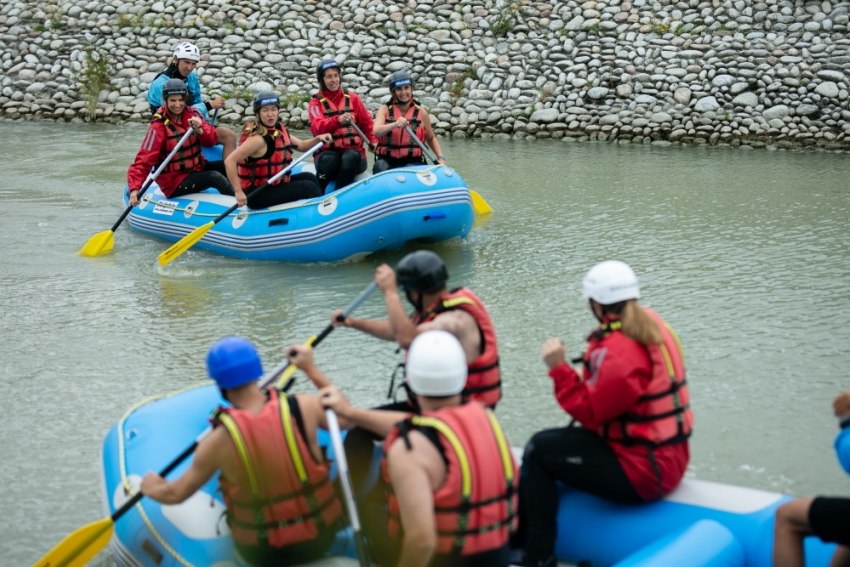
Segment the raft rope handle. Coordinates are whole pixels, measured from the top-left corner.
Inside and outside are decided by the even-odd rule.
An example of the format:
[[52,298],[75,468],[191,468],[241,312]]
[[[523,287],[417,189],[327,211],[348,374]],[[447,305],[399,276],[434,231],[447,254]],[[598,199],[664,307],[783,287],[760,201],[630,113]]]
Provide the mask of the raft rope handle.
[[[199,384],[166,394],[155,395],[144,399],[130,407],[118,422],[117,430],[119,438],[119,468],[121,475],[121,481],[127,495],[132,488],[129,484],[127,476],[124,443],[124,422],[136,411],[141,407],[155,401],[173,396],[194,389],[205,386],[207,384]],[[168,544],[157,530],[142,506],[142,499],[134,506],[153,537],[160,545],[166,551],[179,563],[185,567],[194,567],[192,563],[185,559],[173,548]]]
[[[276,214],[285,211],[302,207],[312,207],[315,203],[305,203],[299,200],[291,203],[287,203],[272,210],[236,210],[228,216],[235,217],[241,215],[251,216],[256,215]],[[186,213],[190,207],[182,207],[167,205],[160,205],[160,200],[154,200],[152,197],[147,199],[152,205],[166,207],[174,211]],[[390,170],[394,173],[401,172],[413,173],[414,174],[424,171],[429,171],[445,166],[439,165],[434,165],[424,169],[418,170],[414,170],[403,168],[397,168]],[[217,217],[221,213],[202,213],[192,210],[190,215],[201,217]],[[353,184],[339,190],[334,191],[332,195],[336,197],[354,188]],[[169,201],[169,197],[163,197],[162,201]]]

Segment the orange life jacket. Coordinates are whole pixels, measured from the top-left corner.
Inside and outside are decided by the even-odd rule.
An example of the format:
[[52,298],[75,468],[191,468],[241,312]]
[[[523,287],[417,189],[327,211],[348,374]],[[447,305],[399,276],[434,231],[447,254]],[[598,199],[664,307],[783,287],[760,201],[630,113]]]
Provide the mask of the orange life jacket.
[[[260,158],[247,157],[244,162],[237,164],[237,171],[242,189],[246,190],[263,185],[272,177],[290,164],[293,156],[291,149],[292,145],[291,139],[287,129],[279,121],[264,137],[268,151]],[[244,128],[240,138],[240,145],[248,138],[255,127],[253,123],[249,123]],[[288,182],[291,177],[287,174],[278,179],[273,185]]]
[[[200,170],[206,161],[202,153],[200,141],[198,136],[190,136],[167,165],[163,172],[190,172]],[[167,137],[165,143],[165,154],[171,153],[188,129],[172,122],[167,116],[164,106],[152,116],[151,122],[159,121],[163,123],[167,131]],[[188,119],[199,113],[188,105],[181,116],[188,125]]]
[[242,545],[257,545],[263,540],[267,540],[269,546],[279,548],[316,539],[321,530],[336,530],[343,510],[330,481],[327,462],[315,462],[295,414],[299,413],[297,401],[269,389],[269,399],[259,414],[232,408],[222,408],[216,413],[213,422],[226,428],[235,446],[241,464],[237,478],[231,483],[220,477],[221,490],[227,507],[227,517],[234,541]]
[[[333,139],[331,147],[337,149],[345,149],[362,146],[362,141],[360,137],[353,128],[351,124],[340,124],[338,128],[331,133]],[[318,93],[312,96],[321,104],[324,117],[328,117],[338,116],[346,113],[354,113],[351,103],[351,98],[349,94],[343,91],[343,101],[342,106],[338,108],[329,100]]]
[[[413,416],[398,424],[385,439],[384,450],[385,455],[394,441],[401,436],[407,444],[406,434],[410,429],[433,430],[440,450],[446,461],[446,479],[434,492],[434,507],[438,540],[436,552],[441,555],[456,554],[468,556],[499,548],[508,542],[510,532],[516,528],[518,499],[518,470],[509,445],[493,412],[477,402],[471,402],[458,406]],[[396,537],[403,528],[400,522],[398,502],[391,490],[389,496],[389,534]],[[385,458],[382,463],[384,478],[390,487],[391,480]]]
[[[646,392],[638,400],[637,404],[630,412],[603,426],[598,433],[610,441],[628,444],[643,444],[655,447],[682,442],[688,439],[692,431],[694,418],[689,404],[690,397],[685,378],[684,358],[680,342],[672,328],[651,309],[644,310],[657,323],[662,333],[663,341],[661,345],[646,345],[652,365],[652,376]],[[616,320],[609,325],[610,332],[621,332],[621,323]]]
[[[388,134],[379,138],[376,151],[378,155],[396,158],[418,157],[422,156],[422,151],[418,144],[412,139],[405,128],[393,128]],[[411,129],[420,140],[424,141],[426,137],[426,132],[419,117],[421,106],[413,99],[406,113],[402,113],[396,104],[388,104],[387,124],[391,123],[402,116],[407,119]]]
[[416,325],[432,320],[441,313],[459,308],[473,316],[479,329],[481,337],[482,352],[468,367],[467,383],[462,393],[463,398],[478,401],[493,408],[501,398],[501,386],[497,340],[492,319],[478,296],[466,288],[459,288],[440,296],[436,307],[421,315],[415,313],[412,320]]

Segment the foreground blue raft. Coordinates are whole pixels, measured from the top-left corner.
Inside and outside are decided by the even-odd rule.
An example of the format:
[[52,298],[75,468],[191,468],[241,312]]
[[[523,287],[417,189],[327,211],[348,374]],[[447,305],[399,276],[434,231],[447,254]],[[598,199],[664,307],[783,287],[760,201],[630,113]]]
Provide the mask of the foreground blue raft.
[[[358,180],[348,186],[321,197],[289,203],[266,209],[239,208],[216,224],[195,246],[225,255],[254,260],[272,260],[309,263],[356,259],[381,250],[401,248],[410,242],[437,242],[466,237],[473,225],[474,213],[469,189],[459,174],[447,166],[435,165],[396,169]],[[213,220],[236,202],[233,197],[221,195],[212,190],[177,198],[167,198],[154,183],[138,205],[127,218],[134,229],[175,242],[196,228]],[[124,190],[124,203],[128,203],[128,193]],[[279,190],[273,187],[265,191]]]
[[[773,535],[773,520],[776,507],[790,498],[782,494],[688,478],[667,499],[648,505],[622,506],[574,491],[563,491],[558,518],[559,534],[557,553],[560,561],[587,561],[596,566],[711,566],[770,567]],[[119,565],[171,566],[186,565],[232,567],[240,564],[235,557],[225,517],[225,507],[217,486],[216,477],[182,505],[163,506],[145,497],[116,523],[111,549]],[[207,426],[210,413],[220,402],[219,392],[212,384],[137,404],[108,433],[103,446],[103,494],[107,514],[112,514],[128,499],[126,485],[132,495],[145,472],[161,470],[195,440]],[[807,542],[807,566],[825,567],[834,548],[811,538]],[[350,530],[341,531],[334,553],[355,558]],[[169,476],[174,479],[188,467],[189,459]],[[326,434],[319,441],[328,446],[329,458],[334,458]]]

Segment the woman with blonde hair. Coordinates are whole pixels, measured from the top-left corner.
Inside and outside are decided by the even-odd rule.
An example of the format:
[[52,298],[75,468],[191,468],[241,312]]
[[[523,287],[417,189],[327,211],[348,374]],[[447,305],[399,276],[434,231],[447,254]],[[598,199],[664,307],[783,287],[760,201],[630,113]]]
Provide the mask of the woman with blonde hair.
[[332,137],[327,133],[306,140],[301,140],[291,135],[279,119],[280,100],[277,94],[272,92],[260,92],[254,97],[253,108],[256,118],[247,122],[243,129],[238,148],[225,159],[225,165],[230,182],[234,186],[237,203],[241,206],[247,205],[251,208],[264,208],[301,199],[313,198],[322,194],[318,180],[313,173],[305,172],[285,175],[268,188],[254,195],[250,194],[252,190],[264,184],[292,162],[292,150],[306,151],[319,142],[330,143]]
[[554,550],[559,495],[557,482],[616,502],[637,503],[660,499],[676,487],[684,475],[689,459],[688,439],[693,425],[681,346],[673,330],[653,311],[638,305],[639,291],[638,280],[630,267],[621,261],[605,261],[591,268],[583,279],[583,294],[599,324],[588,337],[588,347],[583,357],[574,361],[584,364],[580,373],[566,363],[564,344],[557,338],[550,338],[543,345],[541,355],[553,380],[555,397],[563,409],[573,417],[573,424],[567,427],[540,431],[533,436],[525,448],[520,487],[521,529],[514,542],[524,545],[523,566],[555,566]]

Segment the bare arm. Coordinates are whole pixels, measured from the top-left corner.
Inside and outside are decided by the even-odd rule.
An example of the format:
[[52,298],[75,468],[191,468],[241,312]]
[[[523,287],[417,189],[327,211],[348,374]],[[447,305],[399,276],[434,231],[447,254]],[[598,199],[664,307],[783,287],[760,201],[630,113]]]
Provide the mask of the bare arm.
[[382,264],[376,269],[375,282],[383,293],[392,337],[402,348],[407,349],[417,333],[417,328],[408,316],[400,298],[396,278],[395,272],[388,264]]
[[145,495],[162,504],[178,504],[189,498],[209,480],[219,467],[218,455],[225,449],[229,439],[226,431],[222,428],[218,428],[200,441],[195,452],[193,461],[188,470],[180,477],[172,481],[168,481],[156,473],[150,472],[144,476],[141,486],[141,490]]
[[[336,326],[344,326],[354,328],[384,340],[393,341],[398,340],[397,329],[404,328],[404,319],[413,328],[412,322],[407,317],[398,295],[395,279],[395,274],[392,268],[386,264],[382,264],[375,271],[375,282],[384,294],[388,313],[388,320],[346,318],[342,321],[338,321],[337,317],[342,313],[336,310],[332,316],[332,324]],[[407,345],[402,345],[405,349]]]
[[438,329],[446,331],[454,335],[461,344],[465,352],[468,364],[472,363],[482,353],[481,334],[475,319],[471,314],[458,309],[441,313],[433,320],[419,325],[416,329],[417,334],[430,330]]
[[336,311],[333,316],[335,326],[342,326],[356,329],[383,340],[394,341],[394,336],[389,321],[381,319],[362,319],[351,317],[346,317],[342,322],[336,321],[336,316],[342,313],[341,311]]
[[292,364],[302,370],[313,383],[318,390],[333,384],[327,377],[318,367],[314,361],[311,347],[307,345],[292,345],[286,349],[286,355]]
[[233,151],[227,157],[224,161],[227,177],[234,189],[237,202],[241,207],[247,204],[247,198],[242,187],[242,183],[238,176],[237,164],[250,157],[261,157],[266,152],[266,142],[263,136],[257,135],[250,136]]
[[401,555],[399,559],[399,567],[424,567],[428,565],[436,549],[437,543],[434,508],[433,491],[438,484],[434,476],[439,474],[435,463],[442,467],[441,458],[434,447],[421,433],[412,432],[408,435],[413,450],[407,450],[403,441],[399,440],[394,443],[388,453],[388,466],[394,492],[398,500],[401,521],[404,531]]
[[324,407],[333,410],[340,418],[341,426],[347,429],[354,425],[362,427],[384,437],[389,433],[395,424],[406,418],[410,414],[403,412],[364,409],[352,406],[344,395],[334,385],[321,390],[319,396]]
[[293,144],[298,151],[304,152],[310,149],[318,143],[324,143],[328,144],[332,142],[332,135],[327,133],[325,134],[320,134],[306,140],[301,140],[294,136],[289,136]]

